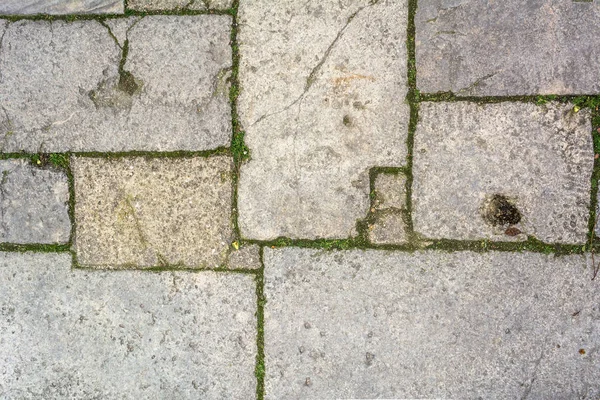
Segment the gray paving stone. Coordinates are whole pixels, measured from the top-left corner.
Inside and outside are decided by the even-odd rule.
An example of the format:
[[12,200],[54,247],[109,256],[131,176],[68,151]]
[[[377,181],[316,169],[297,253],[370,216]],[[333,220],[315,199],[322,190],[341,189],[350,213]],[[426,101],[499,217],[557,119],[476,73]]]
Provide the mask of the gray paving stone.
[[231,8],[234,0],[128,0],[128,9],[143,11],[158,10],[186,9],[187,10],[197,10],[218,9],[223,10]]
[[174,265],[185,267],[217,267],[225,265],[233,235],[231,217],[232,183],[231,179],[232,163],[231,158],[226,156],[215,156],[207,158],[150,158],[134,157],[110,159],[100,158],[74,157],[72,161],[75,184],[75,197],[76,249],[78,262],[85,267],[123,268]]
[[[528,103],[504,103],[481,105],[468,102],[448,103],[421,103],[415,139],[414,153],[412,213],[415,232],[430,238],[442,238],[467,240],[484,238],[503,241],[522,239],[525,235],[510,236],[505,232],[509,226],[545,242],[584,243],[587,239],[590,199],[591,176],[594,156],[592,143],[590,115],[585,109],[575,113],[572,105],[555,103],[539,106]],[[493,225],[483,217],[485,207],[495,195],[502,195],[520,211],[521,218],[518,223]]]
[[152,273],[136,271],[110,272],[71,270],[71,256],[66,254],[1,253],[0,261],[0,397],[4,399],[185,399],[241,399],[254,398],[256,381],[254,375],[256,348],[256,303],[253,277],[240,274],[196,273],[176,272]]
[[401,173],[389,173],[381,172],[376,175],[374,183],[375,196],[372,209],[373,217],[369,226],[368,235],[371,243],[378,244],[405,244],[408,240],[406,221],[406,176]]
[[3,0],[0,4],[0,14],[8,15],[15,14],[104,14],[122,14],[124,11],[124,5],[123,0]]
[[71,226],[68,210],[69,193],[67,175],[62,171],[47,169],[41,169],[31,165],[30,160],[20,159],[0,160],[0,172],[2,176],[0,183],[0,241],[4,242],[25,244],[36,243],[65,243],[69,241]]
[[404,252],[366,251],[329,252],[310,249],[290,248],[273,250],[266,248],[265,253],[265,307],[266,399],[381,398],[445,398],[466,399],[483,398],[506,399],[512,398],[551,399],[598,398],[600,394],[598,349],[600,345],[598,332],[600,286],[591,280],[584,255],[558,257],[536,253]]
[[376,209],[387,209],[391,208],[402,209],[406,209],[406,176],[401,173],[378,173],[375,178],[374,186],[375,194],[374,204]]
[[129,26],[127,59],[121,72],[119,68],[126,41],[122,38],[124,25],[137,19],[106,24],[114,27],[118,40],[114,40],[106,27],[95,21],[20,21],[0,26],[2,57],[0,61],[0,150],[7,152],[121,151],[134,150],[160,151],[181,150],[206,150],[229,145],[231,134],[231,118],[227,79],[231,65],[231,49],[229,45],[231,20],[230,16],[202,15],[198,16],[158,16],[146,17]]
[[374,215],[373,222],[369,225],[368,232],[369,241],[374,244],[404,244],[408,242],[407,228],[403,212],[399,210],[388,209],[383,211],[376,211]]
[[228,263],[229,269],[261,269],[261,262],[259,253],[260,251],[260,246],[252,244],[248,244],[240,247],[236,250],[231,251],[229,255]]
[[247,144],[252,152],[252,159],[242,166],[239,193],[240,228],[243,237],[257,239],[271,239],[281,236],[296,238],[345,238],[356,234],[355,220],[365,218],[369,208],[369,168],[376,166],[401,166],[404,162],[409,107],[404,103],[406,92],[406,50],[405,46],[407,6],[405,1],[383,0],[375,3],[365,0],[346,2],[252,0],[240,2],[239,14],[240,72],[241,90],[238,108]]
[[415,19],[416,37],[417,85],[422,92],[450,91],[462,95],[582,94],[600,93],[600,72],[595,61],[600,58],[600,48],[597,44],[597,39],[600,35],[600,2],[541,0],[526,2],[518,0],[507,0],[490,3],[471,0],[431,0],[419,2]]

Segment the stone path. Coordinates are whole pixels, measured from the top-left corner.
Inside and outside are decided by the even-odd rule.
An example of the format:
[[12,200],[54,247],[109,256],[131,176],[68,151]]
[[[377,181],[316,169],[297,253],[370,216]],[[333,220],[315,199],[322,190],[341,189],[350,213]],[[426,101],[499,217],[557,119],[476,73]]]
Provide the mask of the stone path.
[[0,399],[199,399],[450,398],[592,399],[600,397],[600,276],[600,228],[597,221],[600,138],[600,70],[598,66],[600,1],[477,2],[470,0],[279,0],[7,0],[0,7]]

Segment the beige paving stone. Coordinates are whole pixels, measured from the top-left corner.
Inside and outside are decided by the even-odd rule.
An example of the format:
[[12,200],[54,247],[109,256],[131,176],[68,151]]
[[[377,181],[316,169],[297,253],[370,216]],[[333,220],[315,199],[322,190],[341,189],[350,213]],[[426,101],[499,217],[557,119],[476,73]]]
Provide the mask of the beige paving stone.
[[110,158],[74,157],[72,161],[75,184],[75,200],[76,246],[77,260],[82,266],[113,268],[176,266],[187,267],[217,267],[225,265],[233,234],[231,215],[232,187],[232,159],[226,155],[209,157],[177,158],[148,158],[138,157]]

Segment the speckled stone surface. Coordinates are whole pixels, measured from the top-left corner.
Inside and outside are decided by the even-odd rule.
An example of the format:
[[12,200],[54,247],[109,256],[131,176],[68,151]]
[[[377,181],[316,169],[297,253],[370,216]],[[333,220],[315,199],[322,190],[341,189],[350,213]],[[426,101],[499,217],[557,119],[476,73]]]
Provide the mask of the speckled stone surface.
[[249,0],[240,2],[239,15],[240,82],[241,88],[238,106],[241,123],[246,133],[245,140],[251,151],[251,160],[242,166],[239,190],[239,223],[242,236],[251,239],[271,240],[281,236],[296,238],[345,238],[356,235],[356,221],[365,217],[369,209],[369,169],[376,166],[398,167],[404,164],[406,152],[405,145],[410,108],[404,101],[407,92],[406,47],[407,2],[394,0],[338,2]]
[[73,157],[72,161],[75,184],[75,247],[78,262],[83,266],[113,268],[175,266],[196,268],[201,267],[218,268],[226,263],[233,232],[231,217],[232,188],[231,177],[233,164],[231,158],[226,156],[215,156],[207,158],[154,158],[132,157],[110,159],[81,157]]
[[[540,106],[530,103],[505,103],[478,105],[470,102],[426,103],[420,104],[419,119],[415,135],[412,197],[414,230],[427,238],[439,238],[463,240],[488,239],[502,241],[519,240],[527,234],[547,243],[585,243],[587,239],[590,201],[591,179],[594,157],[591,132],[590,114],[586,109],[575,113],[571,104],[550,103]],[[516,236],[507,235],[508,225],[493,225],[484,219],[482,210],[488,199],[496,195],[501,195],[512,201],[521,215],[520,221],[512,227],[524,234]]]
[[84,271],[71,269],[71,256],[67,254],[0,253],[0,396],[4,399],[193,399],[254,399],[256,382],[254,368],[256,352],[255,285],[252,277],[247,275],[204,272],[172,272],[152,273],[137,271]]
[[0,3],[0,14],[9,15],[13,14],[17,15],[36,14],[49,14],[53,15],[68,14],[122,14],[124,11],[124,0],[3,0]]
[[491,252],[487,253],[453,252],[327,251],[295,248],[275,249],[265,248],[265,305],[266,399],[397,398],[451,398],[456,399],[497,398],[564,399],[600,397],[598,349],[600,345],[598,330],[600,285],[590,280],[591,271],[583,255],[557,257],[536,253]]
[[207,10],[212,9],[223,10],[231,8],[234,0],[128,0],[128,9],[142,11],[169,10]]
[[420,91],[429,93],[449,91],[466,96],[487,96],[558,94],[600,94],[600,71],[597,67],[597,61],[600,57],[600,47],[597,39],[600,35],[600,1],[568,1],[546,0],[525,1],[516,0],[490,1],[462,0],[419,0],[415,19],[416,31],[416,51],[417,85]]

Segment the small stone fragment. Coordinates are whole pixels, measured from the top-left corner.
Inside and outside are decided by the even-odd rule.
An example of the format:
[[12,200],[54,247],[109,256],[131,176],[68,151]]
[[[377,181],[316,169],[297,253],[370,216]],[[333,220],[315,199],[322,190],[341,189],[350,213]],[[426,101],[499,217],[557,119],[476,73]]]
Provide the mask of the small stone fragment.
[[259,254],[260,250],[260,246],[253,244],[243,244],[239,249],[235,249],[230,252],[229,257],[228,267],[231,269],[260,269],[261,267],[260,255]]
[[402,209],[406,209],[406,176],[401,173],[380,173],[376,175],[375,182],[375,205],[377,210],[395,208],[399,210]]
[[376,212],[373,223],[370,226],[368,234],[370,242],[374,244],[402,244],[407,243],[408,239],[406,228],[405,218],[402,211],[388,210]]
[[226,156],[186,158],[151,158],[133,157],[105,159],[101,158],[74,157],[72,163],[75,185],[76,253],[79,262],[82,266],[112,268],[176,266],[195,268],[202,267],[214,268],[225,265],[233,232],[231,216],[232,186],[231,182],[232,160]]
[[0,160],[0,209],[1,219],[0,230],[1,242],[25,244],[46,243],[68,243],[70,235],[71,224],[68,212],[69,190],[66,172],[52,167],[38,168],[25,159]]

